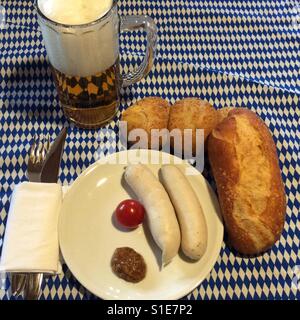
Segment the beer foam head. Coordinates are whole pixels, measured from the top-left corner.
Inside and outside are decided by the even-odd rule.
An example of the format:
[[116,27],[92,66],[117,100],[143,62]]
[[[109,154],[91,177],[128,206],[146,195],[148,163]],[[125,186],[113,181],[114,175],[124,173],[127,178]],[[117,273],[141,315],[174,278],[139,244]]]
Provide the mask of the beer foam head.
[[[112,8],[112,14],[103,20],[99,20],[97,24],[89,25],[83,25],[96,20],[105,14],[112,6],[113,0],[38,0],[38,6],[45,16],[53,21],[71,26],[66,27],[49,25],[39,18],[39,21],[49,59],[54,68],[68,75],[77,76],[89,76],[106,70],[116,62],[119,52],[118,38],[119,20],[116,7]],[[71,25],[75,25],[74,29]],[[81,25],[81,27],[76,26]]]
[[85,24],[94,21],[98,19],[106,13],[112,6],[113,0],[38,0],[38,5],[41,11],[45,16],[53,21],[64,24],[75,25]]

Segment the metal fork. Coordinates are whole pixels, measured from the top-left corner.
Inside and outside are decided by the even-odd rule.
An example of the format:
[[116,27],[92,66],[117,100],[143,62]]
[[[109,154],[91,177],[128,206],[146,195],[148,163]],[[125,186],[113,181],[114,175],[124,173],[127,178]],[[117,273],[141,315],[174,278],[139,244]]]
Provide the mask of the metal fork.
[[34,137],[34,141],[31,147],[29,154],[29,158],[27,170],[27,175],[30,182],[41,182],[41,172],[46,155],[50,148],[50,137],[48,134],[47,137],[43,138],[39,138]]
[[[39,137],[35,137],[30,149],[28,163],[27,174],[29,181],[34,182],[41,182],[41,170],[47,154],[49,150],[50,146],[50,136],[47,134],[47,138]],[[30,274],[25,274],[13,273],[11,276],[11,280],[12,294],[15,296],[20,296],[24,291],[24,298],[30,300],[37,299],[40,291],[41,283],[42,285],[43,274],[34,273]]]

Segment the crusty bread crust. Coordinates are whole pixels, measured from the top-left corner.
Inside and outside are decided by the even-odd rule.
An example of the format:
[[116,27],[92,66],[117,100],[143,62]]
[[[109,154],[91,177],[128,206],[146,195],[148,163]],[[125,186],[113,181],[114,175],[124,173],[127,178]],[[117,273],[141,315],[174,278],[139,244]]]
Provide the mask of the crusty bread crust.
[[[179,129],[183,137],[184,129],[192,129],[193,134],[192,137],[193,139],[192,144],[193,152],[196,153],[196,129],[204,129],[204,141],[213,129],[218,123],[218,119],[217,112],[209,102],[196,98],[186,98],[176,102],[170,109],[169,121],[168,126],[169,131],[172,131],[174,129]],[[171,140],[171,146],[173,146],[173,140]]]
[[225,118],[227,118],[228,115],[230,111],[235,110],[236,107],[222,107],[224,108],[217,109],[218,119],[218,123],[222,122]]
[[285,218],[286,206],[285,193],[280,171],[275,145],[269,130],[262,120],[252,111],[243,108],[230,111],[227,118],[222,121],[212,132],[209,138],[208,147],[209,159],[217,186],[220,205],[231,244],[238,251],[244,254],[258,254],[270,248],[279,238],[283,229]]
[[[143,129],[147,132],[148,138],[148,148],[151,149],[151,129],[166,129],[167,127],[169,115],[170,105],[167,101],[159,97],[148,97],[138,101],[123,112],[121,120],[123,121],[127,121],[127,130],[128,134],[135,129]],[[163,147],[162,146],[162,140],[160,137],[159,142],[159,148]],[[135,143],[138,141],[133,141],[130,143]]]

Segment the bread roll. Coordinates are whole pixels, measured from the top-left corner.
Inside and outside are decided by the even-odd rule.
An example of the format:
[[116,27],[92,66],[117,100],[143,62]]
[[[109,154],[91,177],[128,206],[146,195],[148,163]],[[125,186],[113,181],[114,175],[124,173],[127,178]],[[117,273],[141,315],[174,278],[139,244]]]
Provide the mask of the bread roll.
[[218,123],[222,122],[228,115],[230,111],[237,109],[234,107],[224,107],[222,108],[217,110],[218,118]]
[[[204,129],[204,141],[218,122],[218,117],[217,112],[209,102],[196,98],[185,98],[185,99],[178,101],[171,107],[170,112],[168,128],[170,131],[174,129],[180,129],[183,138],[184,129],[193,129],[192,140],[191,144],[194,154],[196,151],[196,129]],[[171,139],[171,146],[174,147],[174,141],[175,140]],[[182,144],[182,149],[184,146]]]
[[[148,138],[148,145],[143,147],[151,149],[151,129],[166,129],[168,124],[169,112],[170,105],[167,101],[161,98],[157,97],[147,97],[137,102],[123,112],[121,120],[123,121],[127,121],[127,132],[129,135],[131,131],[135,129],[142,129],[146,131]],[[154,149],[158,149],[162,147],[163,139],[158,137],[158,135],[153,132],[152,138],[153,137],[159,141],[157,148],[152,145]],[[133,141],[128,141],[129,144],[134,144],[140,139],[136,139]]]
[[209,160],[216,183],[221,207],[230,242],[235,249],[244,254],[258,254],[270,248],[279,238],[283,229],[286,207],[284,187],[281,176],[275,144],[269,131],[265,124],[255,113],[243,108],[230,111],[228,117],[213,130],[209,138],[208,145]]

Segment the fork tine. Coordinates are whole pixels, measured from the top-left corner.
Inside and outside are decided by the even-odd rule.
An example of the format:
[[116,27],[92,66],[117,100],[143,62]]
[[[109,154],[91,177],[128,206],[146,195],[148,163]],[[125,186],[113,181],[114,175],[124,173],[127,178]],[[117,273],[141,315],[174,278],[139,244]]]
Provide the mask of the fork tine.
[[42,138],[41,141],[41,145],[39,149],[40,151],[39,157],[39,161],[42,162],[45,160],[46,155],[50,148],[50,135],[48,134]]
[[31,161],[34,163],[35,163],[36,157],[35,157],[37,142],[37,137],[38,136],[34,135],[33,142],[31,145],[29,154],[30,156]]
[[44,151],[44,146],[43,139],[44,139],[41,135],[41,138],[39,140],[39,144],[37,150],[37,161],[40,162],[42,161],[44,156],[43,157]]
[[48,133],[47,138],[46,145],[45,149],[47,153],[48,152],[50,148],[50,136]]
[[38,137],[36,143],[35,152],[34,150],[35,154],[35,163],[39,162],[40,152],[40,147],[41,143],[40,141],[40,137]]
[[36,135],[34,135],[33,142],[31,145],[30,150],[30,156],[34,156],[34,151],[36,144]]
[[43,142],[43,160],[45,159],[46,155],[49,150],[50,142],[50,138],[48,133],[47,136],[44,137]]
[[40,151],[41,149],[40,156],[40,161],[43,161],[44,158],[46,153],[45,146],[45,137],[42,137],[41,142],[41,147]]
[[49,149],[50,149],[50,137],[48,133],[47,136],[39,135],[41,136],[36,135],[34,136],[34,140],[31,146],[30,151],[30,158],[32,163],[35,164],[40,163],[38,162],[43,162]]

